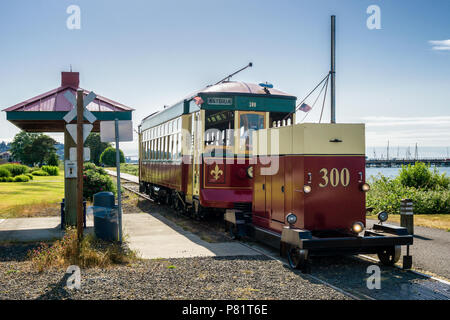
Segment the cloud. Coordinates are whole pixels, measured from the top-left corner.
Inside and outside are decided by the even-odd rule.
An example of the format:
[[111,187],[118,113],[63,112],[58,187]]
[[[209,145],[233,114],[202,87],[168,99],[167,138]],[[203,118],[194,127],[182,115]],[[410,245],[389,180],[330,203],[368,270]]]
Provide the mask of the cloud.
[[399,126],[421,126],[425,125],[434,126],[446,126],[450,127],[450,116],[445,116],[423,117],[379,117],[375,116],[373,117],[364,117],[363,119],[367,127],[376,127]]
[[432,50],[441,51],[450,51],[450,39],[446,40],[430,40],[429,43],[432,47]]
[[450,142],[450,116],[411,117],[378,117],[365,117],[363,119],[366,124],[366,137],[367,145],[385,145],[389,139],[392,144],[407,145],[418,143],[423,146],[448,146]]

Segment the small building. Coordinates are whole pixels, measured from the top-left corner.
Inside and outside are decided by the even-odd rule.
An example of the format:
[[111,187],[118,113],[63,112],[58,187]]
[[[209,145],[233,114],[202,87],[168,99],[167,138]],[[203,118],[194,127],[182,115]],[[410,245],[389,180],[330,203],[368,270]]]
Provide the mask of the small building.
[[5,163],[10,162],[11,158],[11,153],[8,151],[4,151],[6,152],[1,152],[0,155],[0,164],[4,164]]

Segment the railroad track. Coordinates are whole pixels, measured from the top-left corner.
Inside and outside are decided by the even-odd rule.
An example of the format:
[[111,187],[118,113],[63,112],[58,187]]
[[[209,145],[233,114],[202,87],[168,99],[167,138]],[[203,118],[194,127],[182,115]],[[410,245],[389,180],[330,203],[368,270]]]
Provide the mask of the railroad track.
[[[278,261],[280,263],[289,268],[288,262],[284,259],[280,257],[276,257],[272,252],[268,252],[266,248],[259,247],[255,244],[249,244],[243,241],[236,240],[234,239],[226,233],[222,235],[227,238],[231,241],[238,241],[242,245],[250,249],[255,251],[264,256],[272,260]],[[332,284],[313,275],[309,274],[302,274],[302,276],[321,283],[349,297],[353,299],[359,300],[363,299],[376,300],[368,296],[360,297],[347,291],[337,287]],[[138,185],[136,182],[128,181],[122,184],[123,188],[137,195],[142,198],[155,203],[155,201],[149,197],[149,196],[138,191]],[[202,225],[207,229],[208,229],[212,232],[219,232],[207,224]],[[136,188],[133,186],[137,186]]]
[[[342,261],[348,265],[343,269],[338,265],[333,265],[328,268],[320,265],[315,266],[315,269],[321,269],[312,274],[301,274],[301,276],[308,279],[313,282],[315,281],[325,285],[353,299],[360,300],[395,299],[450,299],[450,285],[447,281],[426,275],[415,270],[411,270],[405,271],[398,267],[394,268],[384,268],[384,270],[389,270],[391,275],[390,279],[394,282],[403,277],[403,283],[395,283],[392,285],[388,285],[384,291],[369,291],[361,285],[361,281],[355,282],[357,271],[361,274],[361,270],[353,270],[375,264],[378,265],[378,261],[370,256],[361,255],[343,258],[344,259],[350,259],[353,263],[348,260]],[[289,268],[288,262],[272,249],[258,243],[242,241],[233,239],[230,235],[222,230],[218,231],[218,225],[212,225],[211,222],[203,221],[201,226],[208,231],[220,234],[231,241],[237,241],[242,245],[270,259],[278,262]],[[122,187],[144,199],[154,203],[156,202],[146,194],[140,193],[138,183],[124,179]],[[334,278],[343,278],[348,277],[350,284],[338,281]],[[406,294],[405,296],[398,296],[399,286]],[[329,271],[328,269],[335,269],[335,273]],[[385,272],[382,277],[386,277]]]

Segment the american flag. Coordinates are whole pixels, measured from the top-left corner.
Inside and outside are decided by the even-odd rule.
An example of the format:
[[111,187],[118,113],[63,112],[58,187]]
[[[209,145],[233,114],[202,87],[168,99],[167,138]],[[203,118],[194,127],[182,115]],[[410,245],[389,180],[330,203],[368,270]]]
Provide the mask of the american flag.
[[312,107],[305,103],[304,103],[300,106],[299,110],[300,110],[304,112],[309,112],[312,108]]
[[200,105],[204,103],[203,99],[201,97],[197,96],[193,98],[193,99],[197,105]]

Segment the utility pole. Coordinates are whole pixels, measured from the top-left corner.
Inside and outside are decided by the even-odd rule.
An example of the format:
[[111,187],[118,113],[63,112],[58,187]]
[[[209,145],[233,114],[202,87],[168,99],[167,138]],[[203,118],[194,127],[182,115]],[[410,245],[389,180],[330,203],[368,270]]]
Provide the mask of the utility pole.
[[83,153],[84,149],[83,136],[84,109],[83,98],[83,90],[78,89],[77,92],[77,203],[76,201],[77,209],[77,230],[78,240],[81,240],[83,236]]
[[118,207],[118,218],[119,238],[119,243],[122,243],[123,239],[122,238],[122,213],[121,192],[120,170],[120,159],[119,138],[119,122],[117,118],[116,118],[114,122],[115,128],[115,136],[116,158],[116,164],[117,170],[116,168],[117,178],[117,185]]
[[331,76],[331,82],[330,86],[331,86],[330,90],[331,98],[331,123],[336,123],[335,96],[335,15],[332,15],[331,18],[331,68],[330,72]]

